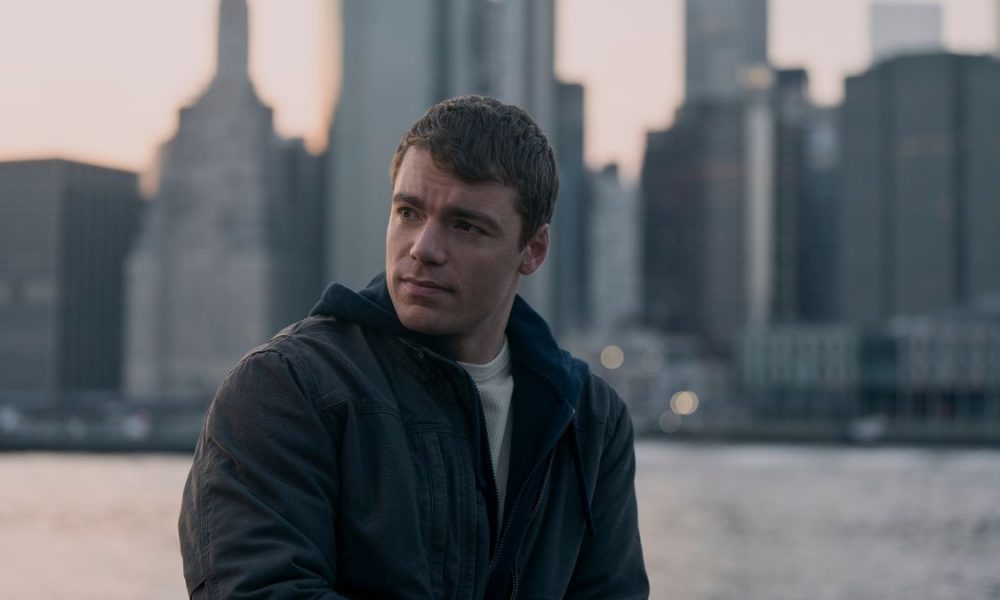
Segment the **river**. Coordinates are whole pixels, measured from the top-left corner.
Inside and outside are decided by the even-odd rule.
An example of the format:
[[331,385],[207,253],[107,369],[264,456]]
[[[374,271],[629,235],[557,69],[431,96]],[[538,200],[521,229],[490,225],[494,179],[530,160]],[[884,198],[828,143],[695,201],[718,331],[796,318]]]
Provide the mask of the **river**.
[[[640,523],[653,597],[674,600],[977,600],[1000,599],[1000,450],[886,449],[757,445],[690,445],[641,442],[637,445]],[[185,597],[175,531],[179,495],[191,458],[183,456],[135,456],[16,453],[0,455],[0,599],[173,600]]]

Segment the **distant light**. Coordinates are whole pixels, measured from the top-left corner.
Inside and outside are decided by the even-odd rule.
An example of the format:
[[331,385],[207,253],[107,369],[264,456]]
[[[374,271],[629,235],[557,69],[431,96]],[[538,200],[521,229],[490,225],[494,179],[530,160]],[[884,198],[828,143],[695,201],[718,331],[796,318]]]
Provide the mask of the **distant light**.
[[672,412],[677,415],[685,416],[690,415],[697,411],[699,404],[699,399],[696,393],[689,391],[681,391],[674,394],[670,400],[670,407]]
[[754,91],[761,91],[769,89],[774,85],[774,73],[770,68],[764,65],[757,65],[746,70],[742,73],[742,77],[744,85],[747,89]]
[[602,350],[600,356],[601,363],[605,368],[613,370],[621,367],[624,362],[624,352],[618,345],[609,345]]
[[675,433],[680,430],[682,423],[682,417],[669,411],[665,411],[660,417],[658,423],[661,430],[666,433],[670,434]]

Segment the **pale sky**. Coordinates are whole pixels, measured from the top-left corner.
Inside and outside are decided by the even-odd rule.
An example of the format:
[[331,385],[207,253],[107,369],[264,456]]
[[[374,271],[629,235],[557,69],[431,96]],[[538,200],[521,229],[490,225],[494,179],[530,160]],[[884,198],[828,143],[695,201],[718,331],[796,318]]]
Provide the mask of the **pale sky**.
[[[56,156],[137,170],[148,169],[158,146],[173,136],[179,107],[192,101],[203,89],[212,73],[218,0],[0,0],[0,160]],[[613,160],[621,163],[626,175],[633,178],[639,170],[646,130],[668,126],[683,95],[683,0],[557,0],[557,75],[586,85],[586,160],[595,168]],[[339,2],[335,0],[251,0],[251,74],[264,101],[275,109],[276,129],[285,136],[303,136],[314,151],[323,149],[339,83]],[[823,105],[840,101],[843,76],[862,71],[868,63],[868,0],[771,0],[770,57],[778,66],[805,66],[810,72],[812,97]],[[944,45],[954,51],[982,53],[996,49],[997,0],[942,0]]]

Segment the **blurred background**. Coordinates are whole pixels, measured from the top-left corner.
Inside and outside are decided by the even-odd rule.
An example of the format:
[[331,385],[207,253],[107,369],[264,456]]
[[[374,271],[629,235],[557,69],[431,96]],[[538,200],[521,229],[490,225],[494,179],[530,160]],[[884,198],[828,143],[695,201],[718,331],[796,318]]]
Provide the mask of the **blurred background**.
[[175,528],[180,491],[205,407],[224,376],[243,353],[305,314],[329,280],[360,288],[383,267],[389,160],[402,132],[433,102],[462,93],[488,94],[521,105],[537,118],[557,150],[562,182],[547,263],[521,287],[568,347],[612,383],[628,403],[638,434],[640,522],[655,598],[703,599],[754,598],[1000,598],[1000,254],[1000,0],[334,0],[0,1],[0,450],[0,597],[183,598]]

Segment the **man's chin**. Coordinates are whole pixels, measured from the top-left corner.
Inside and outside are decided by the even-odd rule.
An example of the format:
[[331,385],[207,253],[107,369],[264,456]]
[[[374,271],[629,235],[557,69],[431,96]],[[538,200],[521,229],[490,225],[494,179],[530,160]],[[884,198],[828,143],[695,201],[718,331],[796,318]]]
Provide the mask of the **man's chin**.
[[446,335],[450,332],[447,323],[439,311],[420,306],[409,306],[397,312],[401,323],[408,329],[417,333],[433,336],[439,336]]

